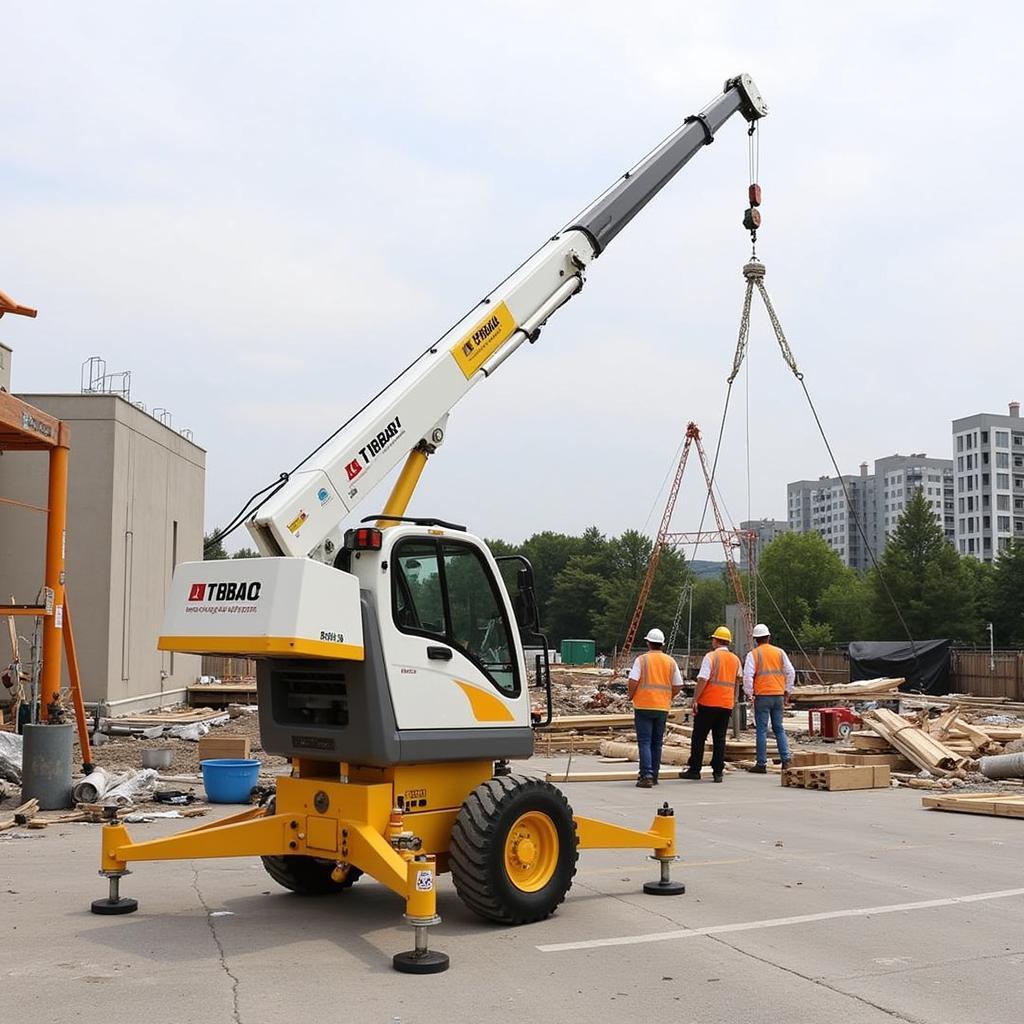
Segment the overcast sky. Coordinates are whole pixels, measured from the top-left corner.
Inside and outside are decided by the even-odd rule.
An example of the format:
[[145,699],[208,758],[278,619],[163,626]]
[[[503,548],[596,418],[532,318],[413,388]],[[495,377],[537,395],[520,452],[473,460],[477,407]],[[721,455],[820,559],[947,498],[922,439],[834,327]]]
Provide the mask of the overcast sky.
[[[322,439],[558,228],[739,71],[751,73],[772,109],[760,132],[764,223],[759,243],[771,294],[844,471],[894,452],[950,457],[950,420],[1021,399],[1021,44],[1024,8],[1012,3],[585,3],[109,3],[85,5],[37,2],[4,8],[1,72],[4,130],[0,158],[0,288],[40,310],[38,320],[4,317],[0,337],[14,348],[15,391],[78,391],[82,360],[101,354],[111,370],[132,370],[132,399],[168,409],[207,451],[206,525],[226,522],[249,495]],[[586,289],[550,322],[537,346],[522,349],[455,409],[444,449],[431,461],[411,511],[466,522],[477,533],[516,541],[540,529],[620,531],[646,525],[688,420],[699,422],[713,451],[738,327],[749,242],[740,224],[748,186],[746,122],[735,117],[592,266]],[[748,377],[736,382],[718,479],[733,519],[747,518],[748,401],[751,514],[785,518],[785,483],[831,471],[802,394],[780,359],[762,313],[753,323]],[[688,469],[673,528],[696,529],[703,494],[696,465]]]

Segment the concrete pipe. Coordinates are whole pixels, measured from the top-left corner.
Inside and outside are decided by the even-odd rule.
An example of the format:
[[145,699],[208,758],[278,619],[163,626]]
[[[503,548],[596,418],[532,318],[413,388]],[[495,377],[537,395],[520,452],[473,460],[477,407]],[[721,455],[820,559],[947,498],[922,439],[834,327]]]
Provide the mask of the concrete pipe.
[[982,757],[980,761],[980,772],[988,778],[994,780],[1005,779],[1017,779],[1024,778],[1024,752]]

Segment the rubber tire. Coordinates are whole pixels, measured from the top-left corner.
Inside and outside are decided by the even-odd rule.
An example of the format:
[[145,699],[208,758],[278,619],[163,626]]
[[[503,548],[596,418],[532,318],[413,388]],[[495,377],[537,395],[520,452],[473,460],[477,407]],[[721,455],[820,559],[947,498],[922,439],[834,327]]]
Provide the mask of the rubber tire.
[[294,856],[261,856],[264,867],[273,880],[283,887],[300,895],[315,896],[335,894],[350,888],[362,873],[359,869],[351,867],[344,881],[338,882],[331,877],[336,862],[302,855]]
[[138,901],[133,898],[121,897],[115,902],[111,902],[109,898],[99,899],[92,902],[90,908],[92,913],[104,916],[115,916],[133,913],[138,910]]
[[[571,886],[578,859],[578,838],[572,810],[562,792],[549,783],[524,775],[507,775],[494,778],[478,786],[463,803],[452,830],[449,850],[451,874],[458,894],[467,907],[482,918],[499,923],[517,925],[542,920],[550,916],[563,901]],[[559,846],[555,870],[547,885],[535,892],[522,892],[509,878],[504,865],[504,849],[507,835],[520,816],[531,811],[540,811],[550,818],[556,830]]]
[[[283,887],[300,895],[309,896],[331,895],[349,889],[362,874],[362,870],[352,867],[342,882],[334,881],[331,876],[336,865],[334,861],[302,855],[286,856],[261,856],[264,868],[274,881]],[[267,803],[267,815],[275,814],[275,800],[273,796]]]

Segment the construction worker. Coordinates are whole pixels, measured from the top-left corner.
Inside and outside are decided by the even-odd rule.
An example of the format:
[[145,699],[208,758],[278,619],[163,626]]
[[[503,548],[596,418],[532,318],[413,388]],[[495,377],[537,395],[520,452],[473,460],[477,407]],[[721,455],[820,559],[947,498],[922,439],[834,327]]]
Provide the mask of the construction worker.
[[672,698],[682,689],[682,680],[676,661],[662,651],[665,640],[663,631],[653,627],[644,638],[649,650],[635,659],[629,674],[628,691],[634,707],[635,728],[639,752],[639,776],[636,786],[640,788],[650,788],[658,783],[664,734]]
[[783,725],[783,710],[794,685],[795,671],[786,653],[780,648],[770,643],[770,630],[764,623],[758,623],[751,632],[756,646],[746,656],[743,673],[744,690],[748,699],[753,699],[756,734],[756,763],[753,772],[762,774],[767,772],[767,734],[769,719],[784,769],[791,763],[788,742]]
[[691,751],[688,771],[681,776],[685,779],[700,780],[705,744],[709,731],[712,735],[712,765],[713,781],[720,784],[723,780],[726,737],[735,700],[736,685],[741,673],[740,659],[728,649],[732,639],[731,631],[724,625],[718,627],[711,636],[712,649],[704,658],[699,671],[694,698],[695,711],[691,741]]

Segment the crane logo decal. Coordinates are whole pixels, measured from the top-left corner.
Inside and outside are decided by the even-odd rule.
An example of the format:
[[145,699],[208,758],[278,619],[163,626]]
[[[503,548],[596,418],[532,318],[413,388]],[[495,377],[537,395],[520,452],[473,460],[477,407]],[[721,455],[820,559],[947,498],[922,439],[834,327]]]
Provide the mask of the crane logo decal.
[[366,442],[358,451],[359,458],[351,460],[345,467],[347,477],[349,481],[354,480],[362,471],[365,466],[369,466],[371,462],[405,432],[399,417],[396,416]]
[[450,352],[467,380],[510,338],[517,328],[516,322],[506,304],[503,302],[498,304],[488,316],[478,323],[451,348]]

